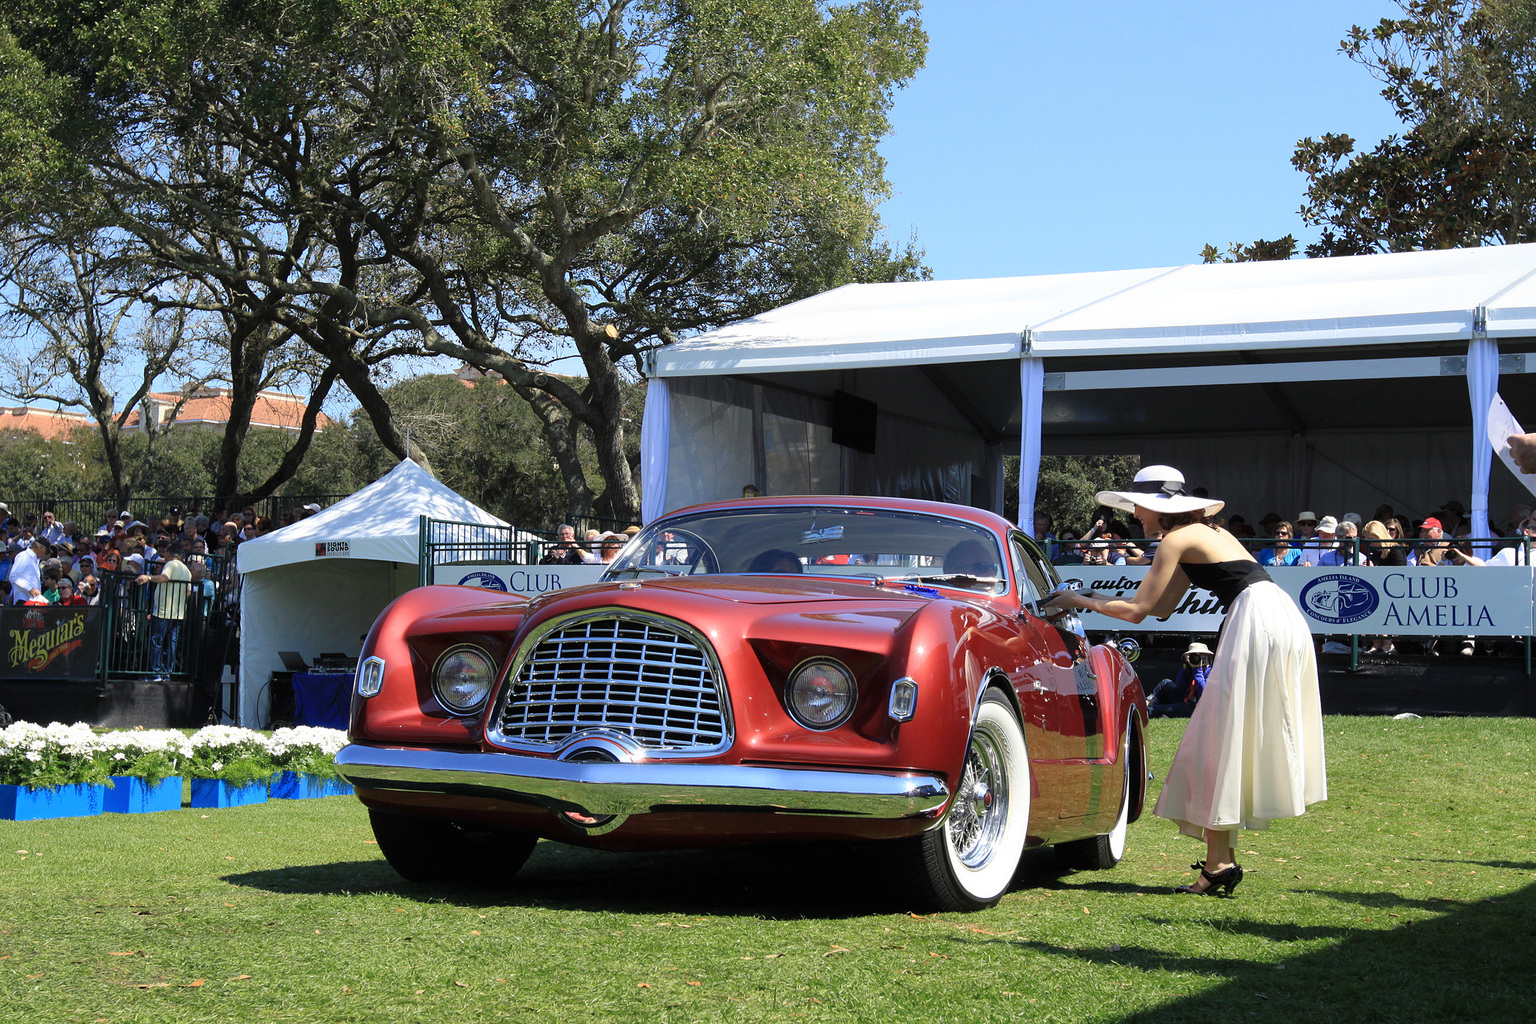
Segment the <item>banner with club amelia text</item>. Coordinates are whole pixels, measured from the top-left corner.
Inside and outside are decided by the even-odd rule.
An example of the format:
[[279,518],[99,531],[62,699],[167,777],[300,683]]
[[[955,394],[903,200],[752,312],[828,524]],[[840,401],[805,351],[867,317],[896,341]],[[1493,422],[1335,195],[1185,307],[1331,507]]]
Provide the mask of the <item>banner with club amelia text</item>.
[[5,651],[2,676],[8,680],[54,680],[94,682],[98,675],[99,629],[96,620],[102,609],[89,606],[4,606],[0,611],[0,629]]
[[[1438,568],[1344,567],[1271,567],[1265,571],[1294,598],[1317,635],[1460,636],[1533,636],[1533,574],[1530,566],[1469,566]],[[1168,620],[1149,618],[1136,625],[1088,611],[1080,616],[1087,630],[1217,633],[1223,616],[1212,593],[1192,587]],[[1110,596],[1129,598],[1149,569],[1144,566],[1062,566],[1056,566],[1064,581],[1080,580],[1082,586]]]
[[503,563],[472,563],[433,566],[433,583],[479,587],[531,598],[542,594],[596,582],[606,566],[601,564],[579,565],[511,565]]

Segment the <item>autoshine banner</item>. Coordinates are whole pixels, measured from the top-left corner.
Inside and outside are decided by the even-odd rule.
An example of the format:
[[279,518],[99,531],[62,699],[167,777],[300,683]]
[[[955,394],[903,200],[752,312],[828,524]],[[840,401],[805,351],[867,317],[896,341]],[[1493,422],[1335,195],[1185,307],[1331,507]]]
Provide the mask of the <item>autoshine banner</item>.
[[[1466,566],[1441,568],[1341,567],[1272,567],[1266,570],[1297,602],[1316,634],[1344,635],[1507,636],[1536,635],[1533,625],[1533,582],[1531,566]],[[1213,594],[1192,586],[1168,620],[1149,618],[1136,625],[1094,613],[1082,613],[1083,626],[1090,630],[1216,633],[1224,616]],[[1064,580],[1079,580],[1084,587],[1128,599],[1149,569],[1143,566],[1057,566]]]
[[529,566],[498,563],[470,563],[434,566],[433,583],[440,584],[474,586],[529,597],[596,582],[606,566],[598,564],[586,565],[549,565]]
[[97,679],[99,636],[97,621],[100,608],[87,606],[7,606],[0,609],[0,631],[5,651],[2,676],[8,680],[55,680],[93,682]]

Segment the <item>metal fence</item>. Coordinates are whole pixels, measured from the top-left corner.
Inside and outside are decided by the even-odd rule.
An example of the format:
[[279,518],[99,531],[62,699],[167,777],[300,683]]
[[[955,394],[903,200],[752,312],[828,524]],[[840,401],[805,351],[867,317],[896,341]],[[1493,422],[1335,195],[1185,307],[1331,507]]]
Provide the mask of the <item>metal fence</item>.
[[209,574],[200,582],[167,581],[138,584],[136,574],[105,572],[100,576],[100,645],[99,680],[161,680],[199,684],[205,690],[211,710],[223,712],[221,677],[238,643],[238,576],[227,566],[210,559]]
[[[1361,538],[1339,539],[1328,543],[1337,553],[1337,559],[1330,555],[1327,564],[1355,565],[1366,564],[1387,564],[1380,560],[1381,553],[1401,550],[1408,565],[1416,564],[1416,555],[1432,546],[1444,551],[1446,567],[1458,564],[1460,560],[1449,553],[1453,547],[1484,560],[1501,550],[1510,549],[1520,552],[1518,565],[1528,564],[1528,547],[1532,538],[1510,536],[1489,538],[1447,537],[1437,541],[1410,538],[1375,541]],[[1052,562],[1058,566],[1118,564],[1117,558],[1130,556],[1132,547],[1150,557],[1154,548],[1149,541],[1139,538],[1124,540],[1094,538],[1090,540],[1057,541],[1048,546]],[[1240,542],[1257,558],[1264,550],[1275,550],[1276,538],[1240,538]],[[1284,538],[1289,551],[1301,553],[1308,548],[1314,548],[1315,540]]]
[[423,515],[420,519],[419,558],[419,585],[428,585],[432,580],[434,566],[452,564],[494,563],[508,565],[535,565],[550,540],[514,527],[432,519]]
[[[343,494],[283,495],[252,500],[243,497],[223,498],[207,496],[143,496],[133,498],[126,506],[133,516],[148,523],[158,524],[159,520],[174,513],[185,519],[197,514],[207,515],[212,523],[216,518],[215,513],[222,510],[227,515],[251,507],[257,516],[265,516],[277,522],[286,514],[295,514],[306,504],[317,503],[326,506],[347,496]],[[91,534],[99,525],[108,524],[119,518],[125,506],[113,497],[70,498],[50,497],[4,497],[12,516],[21,519],[30,512],[40,517],[46,511],[52,511],[60,523],[75,523],[83,534]]]

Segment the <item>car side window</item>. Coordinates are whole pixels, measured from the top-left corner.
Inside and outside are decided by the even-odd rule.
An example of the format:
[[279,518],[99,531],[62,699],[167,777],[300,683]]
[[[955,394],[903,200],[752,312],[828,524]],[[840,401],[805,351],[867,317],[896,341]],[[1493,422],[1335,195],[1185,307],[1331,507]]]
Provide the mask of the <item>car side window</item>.
[[1012,534],[1011,539],[1011,546],[1019,571],[1020,591],[1021,603],[1034,610],[1044,598],[1053,591],[1054,585],[1048,572],[1043,567],[1021,534]]

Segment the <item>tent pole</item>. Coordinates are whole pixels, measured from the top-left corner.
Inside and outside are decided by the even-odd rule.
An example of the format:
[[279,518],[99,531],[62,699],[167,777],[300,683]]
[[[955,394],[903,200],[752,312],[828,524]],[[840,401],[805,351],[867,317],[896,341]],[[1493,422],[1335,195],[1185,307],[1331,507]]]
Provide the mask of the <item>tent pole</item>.
[[1018,526],[1027,536],[1034,537],[1034,513],[1041,456],[1043,391],[1044,379],[1043,359],[1031,355],[1032,335],[1027,328],[1023,333],[1023,357],[1020,364],[1020,386],[1022,406]]
[[[1469,342],[1466,371],[1472,422],[1471,502],[1470,515],[1471,536],[1475,538],[1491,537],[1491,531],[1488,520],[1489,481],[1493,449],[1487,437],[1490,405],[1498,392],[1499,372],[1499,352],[1497,342],[1488,338],[1486,333],[1487,313],[1486,307],[1479,306],[1474,313],[1472,338]],[[1485,542],[1475,546],[1478,556],[1485,559],[1491,556],[1491,545]]]
[[428,548],[428,516],[419,514],[418,519],[418,586],[426,586],[430,582],[428,561],[429,557]]

